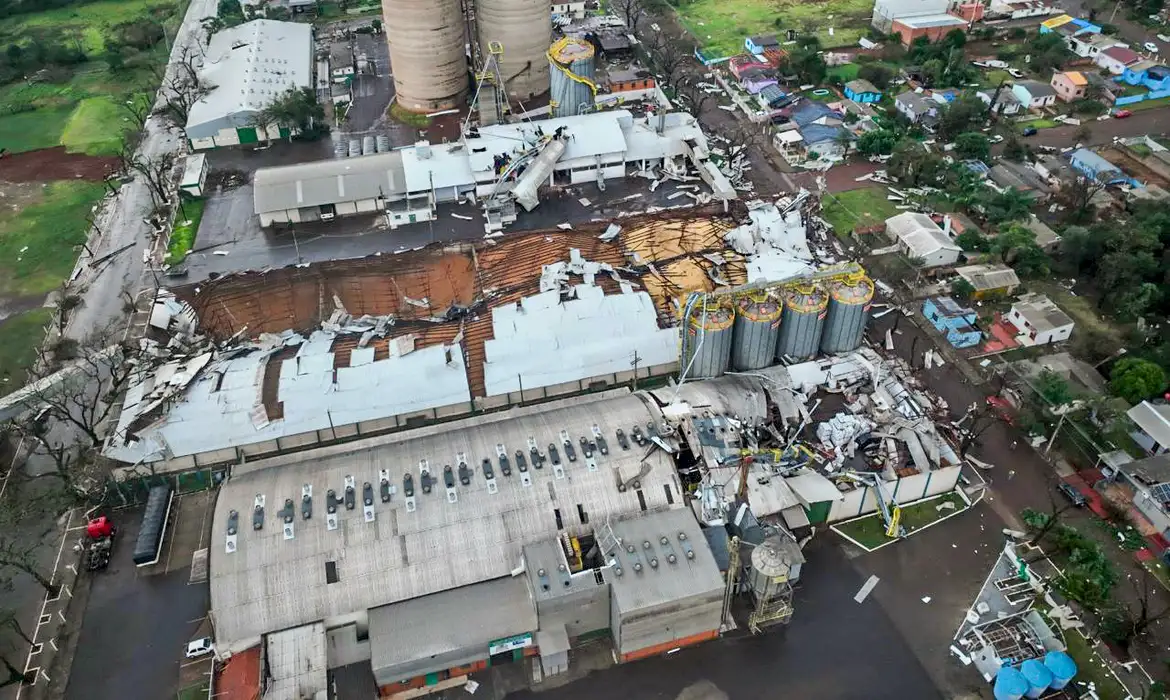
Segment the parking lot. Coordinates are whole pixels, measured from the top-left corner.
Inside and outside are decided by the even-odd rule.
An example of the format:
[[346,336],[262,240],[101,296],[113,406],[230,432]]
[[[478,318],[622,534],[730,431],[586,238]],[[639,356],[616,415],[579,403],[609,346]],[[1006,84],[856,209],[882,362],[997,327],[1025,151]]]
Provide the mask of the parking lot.
[[121,530],[108,570],[94,574],[65,698],[80,700],[123,700],[127,698],[172,699],[180,688],[199,682],[210,670],[210,660],[205,658],[189,664],[183,655],[188,641],[211,632],[207,617],[209,599],[207,583],[190,583],[191,558],[197,548],[206,547],[215,492],[210,491],[177,497],[158,565],[137,568],[131,558],[141,521],[141,510],[118,511],[112,515]]

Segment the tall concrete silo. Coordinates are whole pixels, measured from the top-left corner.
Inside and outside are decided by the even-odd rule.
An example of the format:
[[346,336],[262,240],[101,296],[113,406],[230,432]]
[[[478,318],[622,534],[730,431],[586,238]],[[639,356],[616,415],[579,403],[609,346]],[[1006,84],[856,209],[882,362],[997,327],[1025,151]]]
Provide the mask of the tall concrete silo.
[[490,42],[499,42],[503,51],[499,59],[499,69],[510,98],[524,100],[546,93],[549,89],[549,70],[546,53],[552,40],[551,5],[547,0],[476,0],[475,4],[477,29],[481,48],[485,51]]
[[465,25],[460,0],[382,0],[382,5],[397,102],[408,111],[426,113],[459,107],[465,102],[469,90],[468,69],[465,51]]
[[780,330],[782,306],[779,300],[766,292],[757,292],[745,295],[738,300],[733,331],[732,365],[738,370],[743,371],[760,369],[773,364]]
[[832,282],[829,286],[829,301],[825,326],[821,341],[821,351],[827,353],[836,353],[847,352],[857,349],[862,343],[874,293],[874,284],[867,276],[856,280],[844,280]]
[[780,334],[776,351],[778,360],[786,356],[799,360],[811,359],[817,354],[824,326],[828,301],[828,294],[822,285],[814,283],[787,286],[781,295],[784,305],[781,321]]
[[730,299],[726,297],[708,297],[696,304],[684,331],[687,335],[686,342],[686,355],[683,359],[682,366],[684,370],[690,365],[686,375],[687,379],[717,377],[726,372],[730,363],[733,335],[734,312]]
[[551,71],[551,83],[550,102],[552,116],[557,117],[574,116],[593,106],[595,99],[596,86],[593,80],[595,71],[595,48],[590,42],[572,37],[564,37],[552,45],[547,51],[547,63]]

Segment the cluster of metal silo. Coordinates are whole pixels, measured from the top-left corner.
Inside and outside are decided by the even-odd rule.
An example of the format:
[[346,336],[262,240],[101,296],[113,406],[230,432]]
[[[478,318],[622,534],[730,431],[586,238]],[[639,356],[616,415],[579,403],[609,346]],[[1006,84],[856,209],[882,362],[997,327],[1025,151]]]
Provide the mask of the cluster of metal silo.
[[596,87],[593,81],[595,70],[595,48],[589,41],[572,37],[564,37],[553,44],[547,51],[547,63],[551,67],[550,102],[553,117],[574,116],[593,105]]
[[476,0],[475,7],[477,29],[481,48],[498,41],[503,50],[498,58],[500,74],[504,81],[508,96],[513,99],[526,100],[550,90],[549,67],[545,54],[552,39],[552,28],[549,2],[545,0]]
[[829,285],[829,299],[825,324],[820,346],[822,353],[836,353],[852,351],[859,347],[862,343],[874,293],[874,284],[867,276],[858,279],[833,281]]
[[703,378],[718,377],[727,371],[730,364],[733,341],[733,330],[735,313],[729,297],[706,297],[697,303],[692,310],[684,332],[687,333],[686,352],[682,366],[689,369],[686,373],[687,378]]
[[820,283],[811,283],[793,285],[783,288],[782,297],[784,304],[776,353],[777,360],[786,357],[797,360],[811,359],[816,355],[819,349],[827,312],[828,300],[828,293]]
[[736,370],[743,371],[760,369],[771,365],[774,361],[775,351],[780,333],[782,306],[778,298],[764,290],[740,297],[736,305],[736,315],[733,328],[732,365]]
[[[426,113],[459,107],[465,100],[469,90],[468,69],[465,48],[465,24],[461,0],[382,0],[383,13],[395,87],[395,99],[400,106],[412,112]],[[548,7],[544,6],[545,22],[548,23]]]

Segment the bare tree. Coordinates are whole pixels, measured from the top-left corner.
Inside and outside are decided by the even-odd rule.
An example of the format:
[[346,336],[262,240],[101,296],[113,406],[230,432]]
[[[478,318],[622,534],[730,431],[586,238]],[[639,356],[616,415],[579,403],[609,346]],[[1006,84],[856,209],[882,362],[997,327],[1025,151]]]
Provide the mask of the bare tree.
[[612,12],[622,19],[628,29],[633,31],[637,28],[645,14],[645,10],[642,4],[641,0],[611,0],[608,5],[611,12]]
[[[49,501],[56,501],[58,496],[64,496],[64,507],[85,503],[100,485],[100,454],[93,444],[65,442],[53,438],[43,422],[32,419],[12,421],[7,427],[12,435],[21,438],[28,446],[24,451],[23,464],[17,470],[23,481],[53,480],[59,482],[61,488],[58,492],[51,490],[40,495],[46,502],[42,507],[47,510],[58,511],[62,509]],[[30,473],[29,465],[37,460],[52,466],[35,474]]]
[[0,533],[0,585],[10,591],[13,586],[13,577],[20,574],[28,575],[50,595],[55,595],[60,587],[41,572],[38,556],[42,545],[40,537],[28,537],[27,533],[15,532],[16,528],[5,527],[5,532]]
[[675,87],[676,97],[680,97],[689,104],[689,111],[698,118],[702,115],[706,106],[714,99],[714,95],[698,84],[702,81],[696,76],[687,74],[681,77]]
[[1065,207],[1065,220],[1074,223],[1085,221],[1090,211],[1093,199],[1106,187],[1105,183],[1100,179],[1078,176],[1063,186],[1059,192],[1058,199]]
[[160,90],[163,96],[163,103],[156,113],[170,124],[181,129],[185,127],[192,108],[198,101],[211,92],[214,87],[203,80],[199,73],[199,55],[188,46],[182,50],[178,59],[170,64],[174,68],[168,76],[166,66],[154,68],[154,74],[160,85]]
[[1105,612],[1101,620],[1101,628],[1103,635],[1126,651],[1136,639],[1145,635],[1153,624],[1170,617],[1170,604],[1157,605],[1152,599],[1160,585],[1151,583],[1152,575],[1144,568],[1138,577],[1130,579],[1135,595],[1136,609],[1119,602]]
[[119,156],[122,168],[128,173],[134,173],[141,176],[148,188],[152,201],[157,207],[167,201],[170,190],[170,183],[177,159],[176,153],[168,151],[148,158],[135,151],[132,145],[124,144]]
[[691,56],[691,49],[682,37],[669,36],[664,30],[650,33],[647,38],[643,39],[643,44],[655,69],[661,74],[659,81],[665,87],[673,89],[681,78],[685,67]]

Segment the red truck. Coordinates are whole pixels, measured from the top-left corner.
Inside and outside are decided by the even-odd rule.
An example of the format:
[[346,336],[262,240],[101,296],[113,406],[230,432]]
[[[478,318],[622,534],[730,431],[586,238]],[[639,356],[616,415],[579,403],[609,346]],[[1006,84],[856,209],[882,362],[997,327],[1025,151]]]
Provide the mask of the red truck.
[[100,516],[90,520],[86,525],[85,562],[87,571],[96,571],[103,570],[108,567],[117,530],[108,517]]

